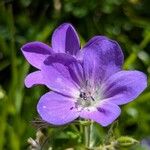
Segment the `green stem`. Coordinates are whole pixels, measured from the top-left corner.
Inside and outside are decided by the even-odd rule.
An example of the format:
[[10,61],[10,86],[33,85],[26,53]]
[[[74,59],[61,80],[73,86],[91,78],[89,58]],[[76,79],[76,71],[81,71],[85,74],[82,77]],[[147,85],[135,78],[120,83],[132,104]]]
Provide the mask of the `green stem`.
[[90,150],[91,148],[91,137],[93,124],[90,120],[89,123],[86,125],[84,125],[84,141],[86,148],[88,148]]

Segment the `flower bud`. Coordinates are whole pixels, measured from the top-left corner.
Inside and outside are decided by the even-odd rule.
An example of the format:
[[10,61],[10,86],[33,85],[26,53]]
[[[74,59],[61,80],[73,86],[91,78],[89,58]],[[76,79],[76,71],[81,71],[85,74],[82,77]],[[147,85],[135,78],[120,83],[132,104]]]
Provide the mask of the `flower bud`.
[[116,146],[119,147],[130,147],[137,144],[138,142],[138,141],[131,137],[123,136],[121,137],[119,137],[116,141]]

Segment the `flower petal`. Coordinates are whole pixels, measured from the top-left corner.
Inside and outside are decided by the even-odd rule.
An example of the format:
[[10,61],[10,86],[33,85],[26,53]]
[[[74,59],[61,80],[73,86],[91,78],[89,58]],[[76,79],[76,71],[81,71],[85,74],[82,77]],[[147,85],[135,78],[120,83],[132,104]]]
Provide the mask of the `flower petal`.
[[123,54],[121,49],[117,42],[113,41],[106,37],[102,36],[96,36],[89,41],[83,49],[83,65],[84,67],[87,80],[89,80],[89,79],[97,82],[97,78],[99,80],[103,80],[110,76],[112,74],[120,70],[122,70],[121,69],[123,62]]
[[111,76],[110,77],[104,84],[105,90],[104,97],[105,95],[106,100],[112,103],[119,105],[125,104],[135,99],[136,97],[140,95],[147,86],[147,79],[145,74],[139,71],[121,71]]
[[57,93],[53,92],[49,92],[47,93],[41,97],[39,103],[38,101],[37,109],[38,113],[39,113],[43,120],[51,124],[58,125],[62,125],[70,122],[76,119],[79,115],[75,108],[75,106],[74,99],[69,98]]
[[[54,55],[47,58],[44,63],[41,70],[44,78],[45,85],[54,91],[56,91],[63,94],[70,96],[75,96],[79,94],[79,90],[78,89],[79,87],[74,81],[70,75],[70,73],[67,66],[64,65],[68,63],[69,63],[70,59],[66,54],[56,54],[56,56],[59,55],[60,57],[58,57],[58,61],[57,61],[57,57],[54,57],[55,59],[52,58]],[[61,56],[61,55],[63,56],[61,60]],[[63,62],[64,59],[64,64]],[[68,62],[67,60],[68,58]]]
[[120,114],[121,112],[120,108],[116,105],[111,103],[105,102],[107,101],[102,101],[97,109],[92,111],[84,110],[81,112],[80,117],[87,119],[89,119],[93,120],[98,123],[102,125],[103,126],[107,126],[113,122]]
[[53,53],[51,47],[50,47],[47,45],[41,42],[32,42],[28,43],[22,46],[21,49],[25,57],[30,64],[35,67],[39,69],[41,68],[41,65],[43,62],[47,57],[48,56]]
[[49,65],[53,63],[60,63],[64,65],[68,65],[67,66],[71,63],[76,61],[76,59],[72,56],[68,54],[62,53],[55,53],[55,54],[48,56],[46,60],[45,58],[44,64]]
[[71,77],[73,81],[79,85],[81,85],[82,84],[84,79],[84,75],[83,68],[80,62],[78,61],[73,57],[67,54],[61,53],[56,53],[52,55],[47,58],[44,62],[44,64],[49,65],[51,65],[55,63],[59,63],[67,67],[67,72],[65,72],[66,68],[62,73],[61,66],[59,69],[56,65],[55,67],[57,67],[57,71],[58,69],[61,73],[62,74],[68,78],[69,77],[70,79]]
[[60,25],[54,32],[52,36],[52,46],[53,50],[57,53],[68,53],[72,55],[76,55],[80,49],[80,45],[79,38],[75,30],[72,25],[68,23],[63,23],[65,24]]
[[68,65],[67,66],[69,70],[70,74],[70,75],[75,82],[81,87],[83,86],[85,81],[83,80],[85,79],[84,74],[83,68],[81,64],[81,63],[78,62],[78,61],[74,61],[72,62]]
[[34,72],[33,72],[27,75],[25,79],[25,85],[27,88],[31,88],[32,86],[44,84],[44,82],[41,71],[36,71]]

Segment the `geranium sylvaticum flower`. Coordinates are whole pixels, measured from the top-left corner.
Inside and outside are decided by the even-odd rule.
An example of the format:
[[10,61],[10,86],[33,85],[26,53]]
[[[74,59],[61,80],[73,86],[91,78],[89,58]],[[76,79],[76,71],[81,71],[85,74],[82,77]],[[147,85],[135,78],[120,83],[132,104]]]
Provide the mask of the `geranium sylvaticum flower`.
[[39,101],[37,106],[37,110],[42,119],[47,122],[51,124],[57,125],[61,125],[66,124],[78,118],[90,119],[102,125],[102,126],[106,126],[110,124],[119,116],[121,111],[119,105],[125,104],[133,100],[146,88],[147,84],[147,79],[144,73],[137,71],[130,71],[122,70],[123,60],[123,54],[121,49],[118,43],[104,36],[96,36],[87,43],[81,51],[80,55],[81,61],[79,61],[70,55],[63,53],[57,53],[57,54],[48,56],[42,64],[40,68],[41,70],[40,76],[33,76],[32,79],[27,81],[30,86],[34,85],[35,80],[37,84],[45,84],[48,88],[52,90],[41,97]]
[[[28,80],[32,80],[32,84],[33,83],[33,77],[34,79],[36,75],[37,79],[40,75],[41,66],[44,60],[50,55],[52,55],[56,53],[65,53],[69,55],[71,55],[76,58],[78,58],[80,47],[80,43],[79,38],[74,28],[71,24],[67,23],[63,23],[65,24],[60,25],[54,32],[52,36],[51,47],[48,45],[38,41],[32,42],[30,42],[22,46],[21,49],[25,57],[30,64],[39,70],[34,72],[30,74],[26,77],[25,82],[26,86],[29,87],[31,86],[28,81]],[[34,84],[36,84],[36,79],[35,82]]]

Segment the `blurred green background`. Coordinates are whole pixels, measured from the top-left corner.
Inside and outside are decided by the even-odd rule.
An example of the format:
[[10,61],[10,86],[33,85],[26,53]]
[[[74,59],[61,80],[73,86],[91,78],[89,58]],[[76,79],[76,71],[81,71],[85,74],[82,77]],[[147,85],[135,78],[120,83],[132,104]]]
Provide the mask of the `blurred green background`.
[[[22,54],[21,55],[20,47],[27,42],[38,40],[50,44],[52,32],[60,23],[68,22],[72,23],[78,31],[82,45],[94,35],[105,35],[119,42],[123,50],[125,57],[124,69],[136,69],[145,72],[148,76],[148,81],[150,82],[150,0],[69,0],[0,0],[0,150],[18,150],[27,149],[28,147],[27,139],[31,137],[35,138],[36,130],[32,125],[31,121],[37,118],[36,105],[40,96],[46,89],[42,87],[35,87],[31,89],[24,88],[24,77],[30,72],[34,70],[26,61]],[[137,139],[141,140],[150,136],[150,85],[135,101],[122,107],[122,114],[119,118],[118,124],[114,134],[121,135],[128,135]],[[76,143],[80,143],[78,134],[70,127],[62,131],[61,137],[56,131],[57,135],[53,135],[53,144],[57,147],[54,149],[62,149],[61,146],[69,145],[66,140],[69,139]],[[109,127],[103,129],[98,125],[96,125],[95,130],[100,143],[107,134]]]

